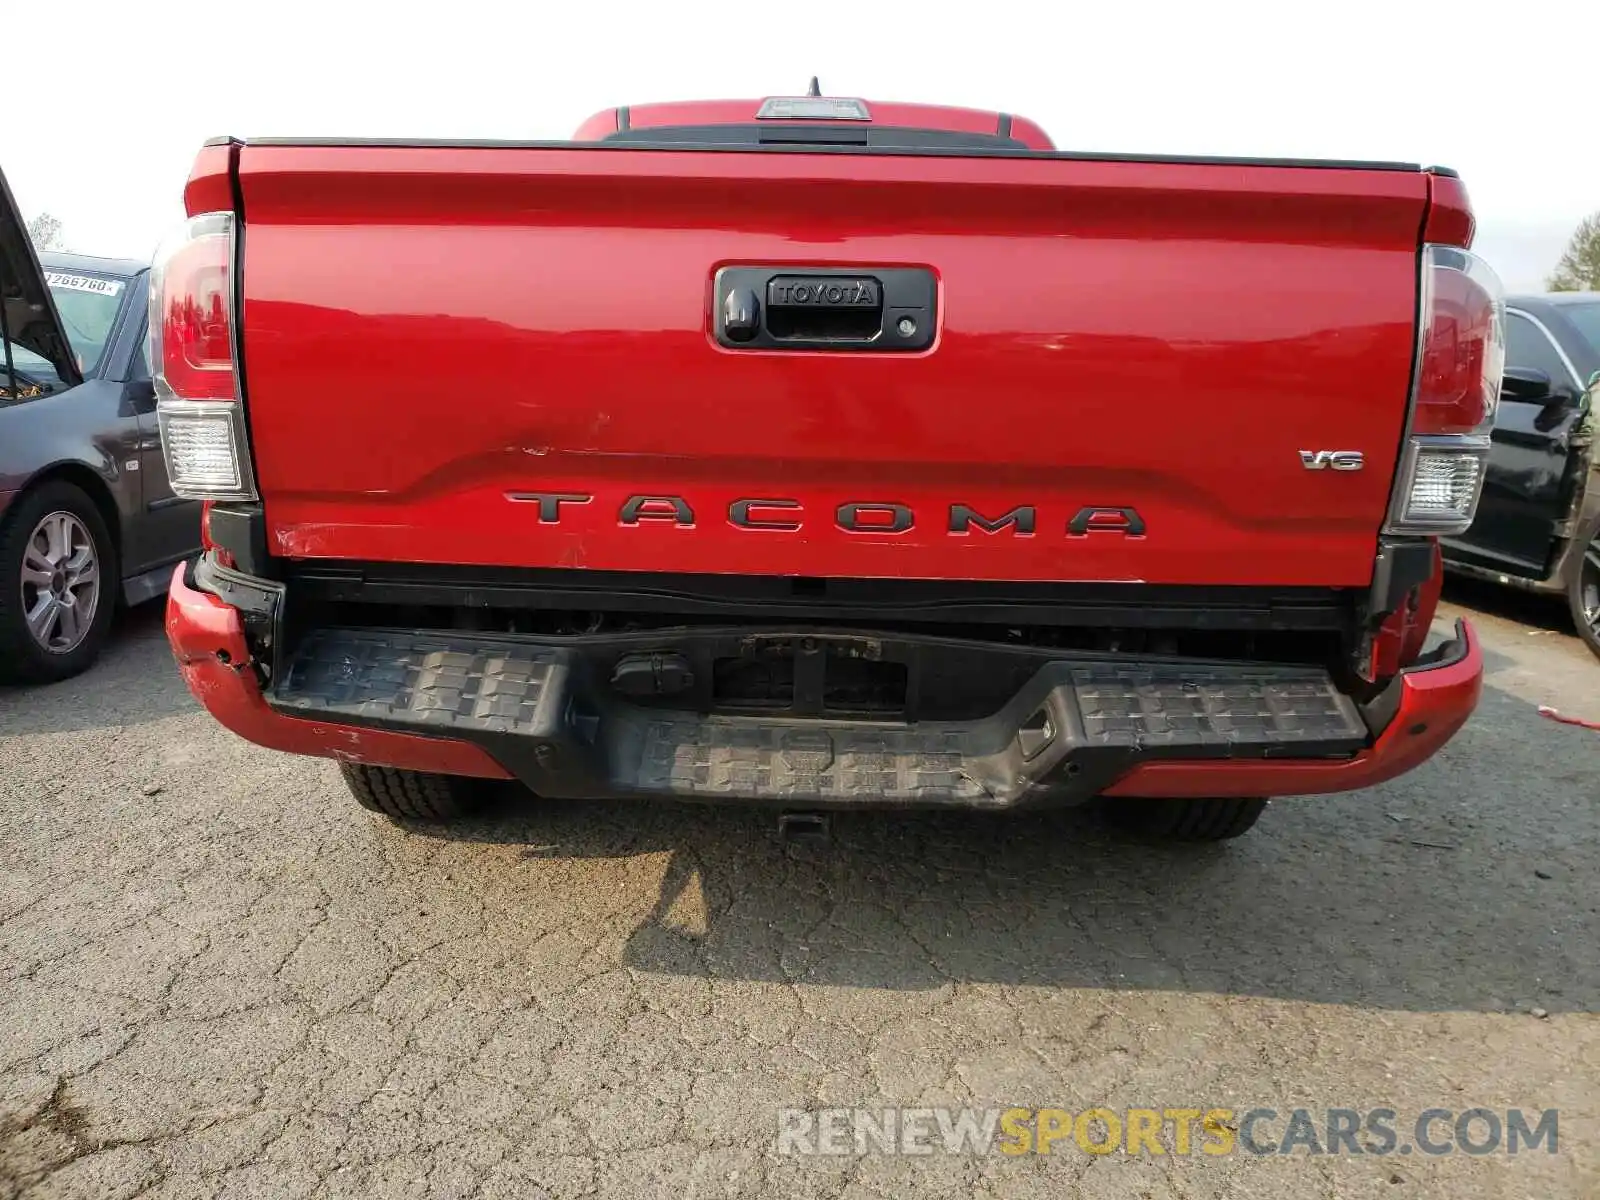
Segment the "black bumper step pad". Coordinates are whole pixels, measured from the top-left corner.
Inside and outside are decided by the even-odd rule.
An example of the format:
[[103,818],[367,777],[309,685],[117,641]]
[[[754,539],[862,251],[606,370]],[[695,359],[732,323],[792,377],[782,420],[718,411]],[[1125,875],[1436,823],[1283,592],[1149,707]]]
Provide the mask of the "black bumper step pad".
[[1320,668],[1073,656],[1047,661],[1000,711],[979,720],[906,724],[880,720],[710,715],[642,707],[617,696],[606,686],[611,664],[603,652],[469,633],[323,629],[302,640],[268,701],[285,715],[454,737],[476,742],[538,793],[553,796],[655,795],[688,799],[764,800],[795,806],[941,806],[1005,808],[1049,799],[1086,799],[1140,762],[1177,759],[1347,757],[1368,743],[1369,732],[1356,707]]
[[565,672],[565,659],[556,649],[476,642],[469,636],[412,634],[381,631],[328,629],[313,632],[302,642],[272,700],[281,711],[298,711],[328,719],[343,716],[400,727],[437,727],[440,733],[461,731],[546,736],[558,725],[555,690]]

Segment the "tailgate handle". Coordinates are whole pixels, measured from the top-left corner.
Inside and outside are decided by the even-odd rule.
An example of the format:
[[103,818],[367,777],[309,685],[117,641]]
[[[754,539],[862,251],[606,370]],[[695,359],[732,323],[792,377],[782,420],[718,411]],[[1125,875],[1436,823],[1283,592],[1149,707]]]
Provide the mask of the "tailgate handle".
[[936,287],[933,272],[925,268],[809,269],[789,267],[724,267],[715,277],[714,334],[720,344],[732,349],[820,349],[855,352],[924,350],[933,342],[936,320]]
[[769,279],[766,290],[767,330],[776,339],[783,341],[808,340],[815,341],[870,342],[881,334],[883,323],[883,290],[881,282],[872,277],[781,276]]

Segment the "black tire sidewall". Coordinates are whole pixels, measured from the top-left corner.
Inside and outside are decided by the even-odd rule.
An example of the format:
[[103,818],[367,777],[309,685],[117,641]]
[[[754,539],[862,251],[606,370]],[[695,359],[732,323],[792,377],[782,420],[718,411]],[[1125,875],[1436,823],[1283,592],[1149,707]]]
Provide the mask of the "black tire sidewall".
[[1582,596],[1585,553],[1600,535],[1600,517],[1596,517],[1581,532],[1578,542],[1577,556],[1567,586],[1567,593],[1571,614],[1578,636],[1595,655],[1600,656],[1600,637],[1585,619]]
[[[0,681],[30,683],[59,681],[78,674],[92,664],[104,646],[120,593],[120,574],[114,542],[99,507],[80,487],[62,480],[52,480],[27,490],[13,501],[0,525]],[[27,628],[22,607],[20,576],[26,541],[41,518],[54,511],[68,511],[81,520],[93,540],[99,567],[101,588],[94,621],[80,646],[65,654],[52,654],[40,647]]]
[[1142,836],[1187,842],[1213,842],[1230,840],[1252,829],[1269,804],[1265,798],[1241,798],[1124,799],[1109,801],[1106,811],[1116,825]]
[[436,823],[455,820],[476,810],[484,796],[485,783],[478,779],[341,761],[340,770],[349,789],[362,807],[400,823]]

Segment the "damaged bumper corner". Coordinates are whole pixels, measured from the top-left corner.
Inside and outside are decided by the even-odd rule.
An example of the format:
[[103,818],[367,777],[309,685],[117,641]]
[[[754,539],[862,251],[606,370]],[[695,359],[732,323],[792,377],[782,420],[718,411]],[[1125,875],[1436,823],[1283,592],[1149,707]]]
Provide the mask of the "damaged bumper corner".
[[495,779],[510,779],[510,774],[479,747],[459,740],[296,718],[273,711],[263,696],[238,609],[217,596],[194,587],[187,581],[188,563],[175,569],[168,597],[165,626],[177,663],[189,690],[220,723],[243,738],[270,749],[376,765]]

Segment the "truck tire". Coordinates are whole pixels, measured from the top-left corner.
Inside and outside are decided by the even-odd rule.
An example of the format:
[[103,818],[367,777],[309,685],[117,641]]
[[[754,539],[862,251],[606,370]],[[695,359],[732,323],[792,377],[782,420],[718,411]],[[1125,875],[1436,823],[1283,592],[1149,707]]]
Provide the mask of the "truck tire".
[[1194,799],[1126,799],[1113,802],[1110,811],[1116,825],[1144,835],[1191,842],[1220,841],[1238,837],[1253,827],[1268,804],[1264,798],[1198,798]]
[[464,777],[353,763],[341,762],[340,769],[348,788],[362,807],[397,821],[443,822],[467,815],[477,806],[482,789],[481,781]]
[[1577,561],[1567,588],[1572,617],[1579,636],[1593,653],[1600,657],[1600,521],[1596,521],[1583,532],[1584,550],[1582,557]]
[[116,547],[97,504],[80,488],[63,480],[49,480],[16,498],[0,524],[0,683],[40,683],[64,680],[87,669],[99,654],[107,637],[121,586]]

